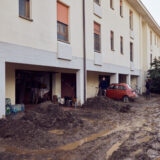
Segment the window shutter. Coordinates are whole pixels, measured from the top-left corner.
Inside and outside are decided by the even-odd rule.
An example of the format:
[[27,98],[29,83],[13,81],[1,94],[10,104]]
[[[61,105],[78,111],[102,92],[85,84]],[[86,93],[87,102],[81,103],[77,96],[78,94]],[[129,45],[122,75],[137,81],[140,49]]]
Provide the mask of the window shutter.
[[19,0],[19,15],[25,17],[25,0]]
[[94,23],[94,33],[98,34],[99,36],[100,34],[100,25],[96,23]]
[[57,2],[57,21],[59,21],[60,22],[68,25],[68,7],[63,4],[59,2]]

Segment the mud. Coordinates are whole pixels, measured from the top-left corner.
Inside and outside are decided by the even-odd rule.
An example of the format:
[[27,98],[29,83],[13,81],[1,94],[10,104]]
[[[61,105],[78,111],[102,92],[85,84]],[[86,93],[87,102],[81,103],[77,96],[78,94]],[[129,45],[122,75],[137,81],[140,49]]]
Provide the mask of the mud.
[[117,102],[107,97],[99,96],[98,97],[92,98],[87,99],[86,103],[81,107],[85,108],[98,109],[113,110],[120,112],[129,112],[131,107],[131,105],[119,102]]
[[[120,102],[115,102],[109,99],[95,98],[97,99],[91,99],[81,108],[69,111],[65,111],[57,106],[53,106],[52,104],[42,105],[38,106],[35,110],[30,111],[24,114],[20,114],[13,117],[8,117],[8,119],[0,121],[0,160],[160,160],[160,96],[153,96],[150,100],[146,100],[141,96],[136,102],[132,102],[128,104],[124,104]],[[120,111],[120,108],[128,105],[130,107],[124,112]]]

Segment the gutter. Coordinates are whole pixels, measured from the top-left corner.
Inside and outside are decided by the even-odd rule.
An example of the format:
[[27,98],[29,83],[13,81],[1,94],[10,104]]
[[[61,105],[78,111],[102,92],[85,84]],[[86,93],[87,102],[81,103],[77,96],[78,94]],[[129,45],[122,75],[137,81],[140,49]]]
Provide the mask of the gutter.
[[84,103],[86,100],[86,81],[87,77],[86,64],[86,28],[85,17],[86,19],[85,14],[85,0],[83,0],[82,4],[83,2],[83,67],[84,81]]

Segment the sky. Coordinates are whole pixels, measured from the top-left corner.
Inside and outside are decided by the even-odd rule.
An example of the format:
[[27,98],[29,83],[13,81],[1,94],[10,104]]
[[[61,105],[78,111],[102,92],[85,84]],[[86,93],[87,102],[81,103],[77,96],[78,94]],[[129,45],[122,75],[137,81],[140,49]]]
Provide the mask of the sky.
[[160,27],[160,0],[141,0],[146,7],[149,11],[153,17],[159,25]]

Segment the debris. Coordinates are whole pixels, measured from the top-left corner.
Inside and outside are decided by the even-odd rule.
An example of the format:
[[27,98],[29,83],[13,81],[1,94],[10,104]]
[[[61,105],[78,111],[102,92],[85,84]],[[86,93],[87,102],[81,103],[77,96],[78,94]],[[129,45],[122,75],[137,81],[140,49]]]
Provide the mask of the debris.
[[125,113],[130,111],[131,106],[129,104],[125,104],[120,102],[117,102],[107,97],[98,96],[96,97],[87,99],[86,103],[81,107],[86,108],[99,109],[114,110],[115,110],[119,112],[123,112]]

